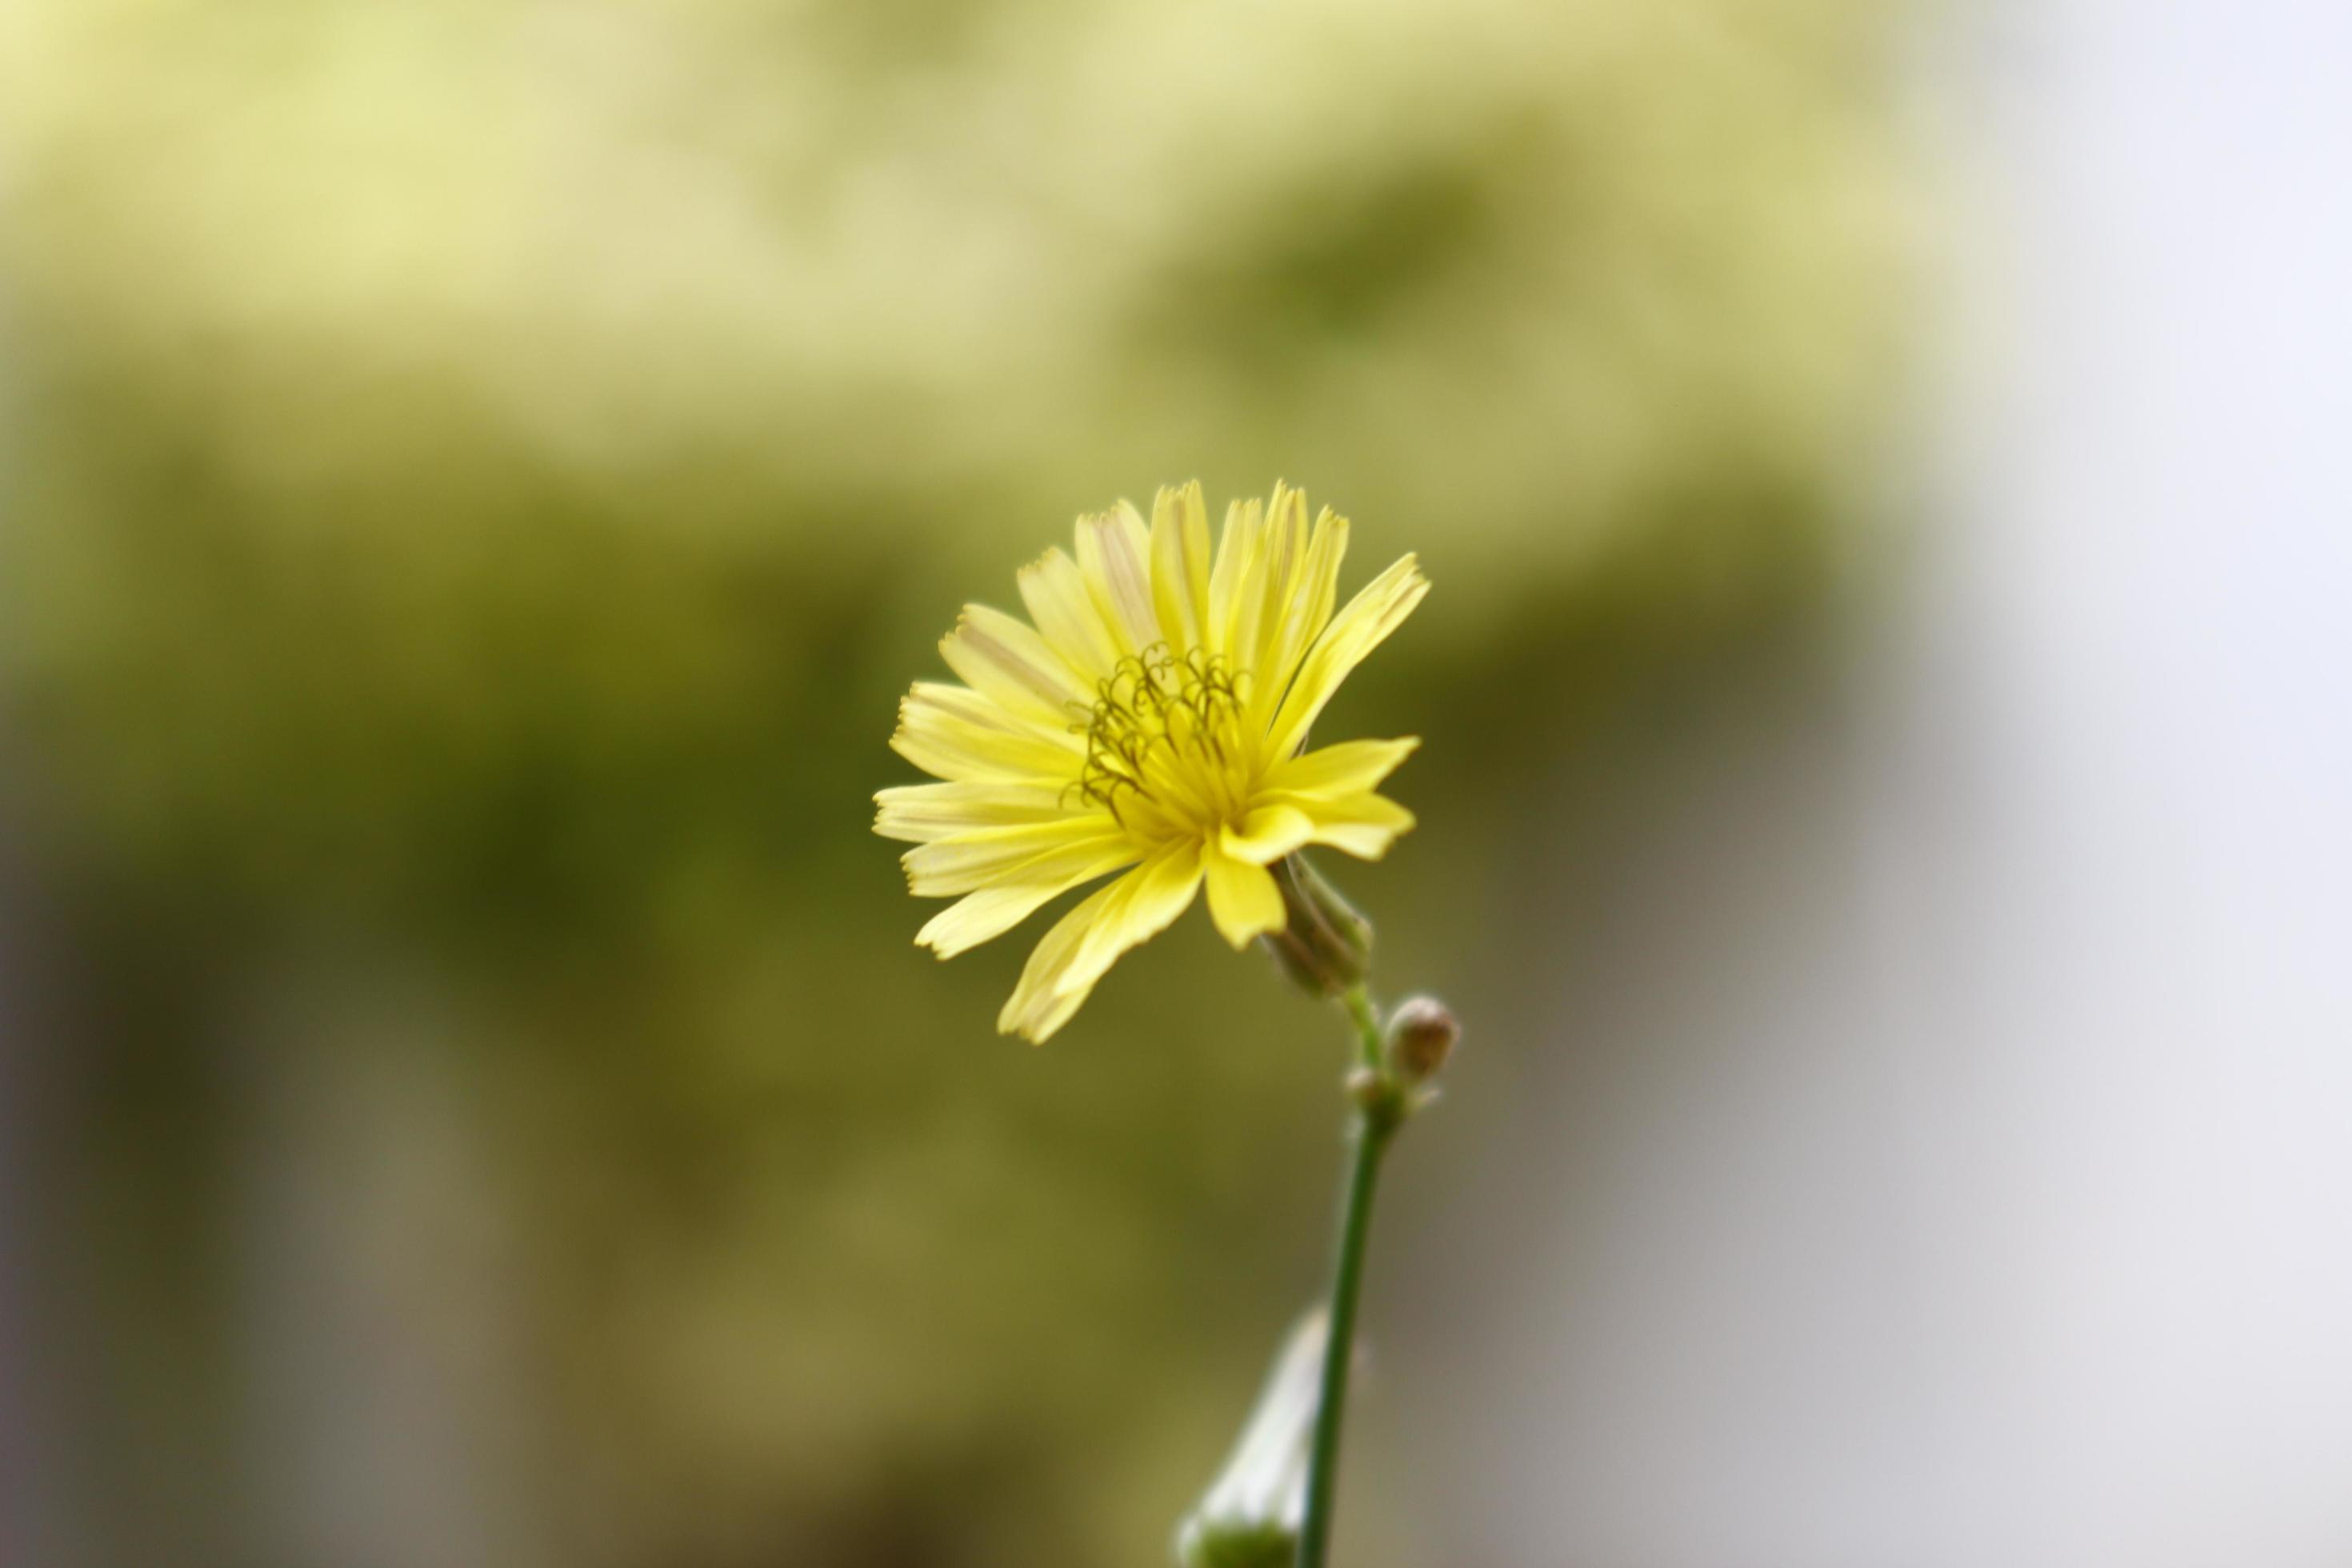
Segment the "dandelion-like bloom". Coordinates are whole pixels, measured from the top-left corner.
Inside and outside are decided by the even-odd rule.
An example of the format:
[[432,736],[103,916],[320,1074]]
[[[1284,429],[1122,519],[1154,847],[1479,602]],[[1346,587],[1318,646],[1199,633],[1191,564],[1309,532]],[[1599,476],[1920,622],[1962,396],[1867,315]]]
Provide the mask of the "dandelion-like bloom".
[[1005,932],[1060,893],[1114,872],[1124,872],[1076,906],[1041,940],[999,1020],[1000,1029],[1041,1042],[1064,1026],[1118,955],[1169,926],[1205,883],[1213,923],[1236,948],[1286,926],[1285,903],[1269,867],[1309,843],[1377,859],[1414,818],[1375,791],[1418,740],[1354,741],[1306,751],[1307,731],[1347,675],[1412,611],[1428,584],[1407,554],[1334,613],[1349,522],[1326,509],[1309,527],[1304,493],[1277,484],[1270,500],[1234,503],[1213,556],[1199,484],[1159,492],[1150,525],[1130,504],[1078,521],[1076,560],[1055,548],[1018,574],[1030,621],[971,605],[940,649],[962,685],[918,681],[902,703],[893,749],[942,782],[879,791],[877,832],[918,845],[902,858],[914,894],[960,899],[924,926],[916,940],[946,959]]

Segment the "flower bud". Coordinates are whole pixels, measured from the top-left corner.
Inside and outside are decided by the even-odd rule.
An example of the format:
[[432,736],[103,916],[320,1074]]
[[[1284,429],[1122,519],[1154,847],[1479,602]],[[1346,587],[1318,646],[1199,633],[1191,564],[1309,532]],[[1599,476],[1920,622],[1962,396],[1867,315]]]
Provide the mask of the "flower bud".
[[1328,1334],[1326,1314],[1318,1308],[1299,1320],[1288,1335],[1256,1404],[1225,1466],[1176,1535],[1175,1556],[1181,1568],[1286,1568],[1296,1560],[1298,1531],[1303,1523],[1309,1454],[1319,1396],[1320,1366]]
[[1181,1568],[1293,1568],[1298,1549],[1297,1531],[1279,1524],[1204,1521],[1197,1516],[1187,1521],[1177,1541],[1177,1559]]
[[1285,930],[1266,935],[1264,942],[1287,975],[1303,989],[1318,997],[1337,996],[1362,981],[1368,965],[1372,938],[1372,926],[1299,855],[1293,853],[1272,868],[1287,916]]
[[1385,1049],[1389,1070],[1404,1084],[1417,1087],[1430,1081],[1442,1069],[1460,1037],[1461,1026],[1455,1016],[1442,1002],[1426,995],[1415,995],[1400,1004],[1391,1014],[1387,1026]]

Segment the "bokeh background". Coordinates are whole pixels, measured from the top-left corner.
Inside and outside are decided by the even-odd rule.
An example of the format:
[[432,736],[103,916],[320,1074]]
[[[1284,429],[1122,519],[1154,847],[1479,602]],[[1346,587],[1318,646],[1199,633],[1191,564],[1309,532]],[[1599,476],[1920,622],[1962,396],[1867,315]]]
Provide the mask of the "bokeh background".
[[2352,1557],[2352,1003],[2346,982],[2346,396],[2345,28],[2315,6],[1914,11],[1887,0],[1384,0],[1375,5],[30,1],[0,22],[0,1560],[30,1563],[696,1567],[1151,1563],[1222,1455],[1282,1326],[1319,1284],[1336,1160],[1339,1027],[1192,919],[1120,969],[1043,1051],[992,1033],[1026,941],[937,965],[870,813],[896,701],[965,598],[995,599],[1079,511],[1197,475],[1216,504],[1286,477],[1357,520],[1355,581],[1410,547],[1438,590],[1342,697],[1333,730],[1426,738],[1394,789],[1423,824],[1383,865],[1334,871],[1381,921],[1383,984],[1443,991],[1471,1023],[1454,1087],[1394,1163],[1339,1550],[1380,1564],[2340,1563]]

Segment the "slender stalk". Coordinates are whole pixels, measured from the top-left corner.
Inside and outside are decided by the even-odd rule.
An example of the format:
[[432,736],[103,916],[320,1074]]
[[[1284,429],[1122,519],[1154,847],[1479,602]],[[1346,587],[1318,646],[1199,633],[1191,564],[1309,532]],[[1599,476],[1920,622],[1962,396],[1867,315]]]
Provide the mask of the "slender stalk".
[[[1328,1330],[1309,1464],[1306,1505],[1297,1560],[1298,1568],[1325,1568],[1331,1530],[1337,1470],[1356,1321],[1378,1176],[1385,1152],[1402,1120],[1401,1101],[1386,1084],[1360,1098],[1352,1131],[1339,1240],[1328,1308]],[[1360,984],[1343,997],[1359,1031],[1364,1067],[1379,1072],[1380,1039],[1377,1016]]]
[[1359,1065],[1377,1071],[1381,1065],[1381,1027],[1378,1016],[1362,984],[1359,983],[1342,994],[1341,1000],[1356,1027],[1359,1038]]

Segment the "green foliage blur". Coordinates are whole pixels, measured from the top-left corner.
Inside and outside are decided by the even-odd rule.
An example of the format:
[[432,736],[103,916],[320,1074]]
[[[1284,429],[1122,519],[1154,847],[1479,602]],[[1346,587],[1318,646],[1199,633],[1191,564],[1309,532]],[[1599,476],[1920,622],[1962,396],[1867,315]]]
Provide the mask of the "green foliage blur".
[[1357,520],[1347,591],[1404,549],[1420,550],[1437,592],[1334,708],[1328,732],[1425,736],[1392,789],[1423,821],[1382,866],[1328,868],[1381,925],[1381,969],[1477,1015],[1516,936],[1497,886],[1585,721],[1664,664],[1713,656],[1819,604],[1853,536],[1849,500],[1894,374],[1909,209],[1884,77],[1890,9],[1869,0],[1385,0],[1370,5],[425,1],[30,0],[0,23],[0,674],[11,898],[32,931],[31,1024],[14,1030],[37,1211],[49,1531],[68,1560],[121,1563],[1024,1564],[1150,1563],[1224,1449],[1274,1334],[1320,1277],[1345,1031],[1191,919],[1118,969],[1064,1037],[1036,1051],[992,1033],[1034,926],[946,967],[910,946],[924,915],[868,825],[872,790],[913,776],[885,747],[897,700],[966,597],[1011,603],[1012,572],[1087,510],[1197,475],[1215,508],[1285,477]]

